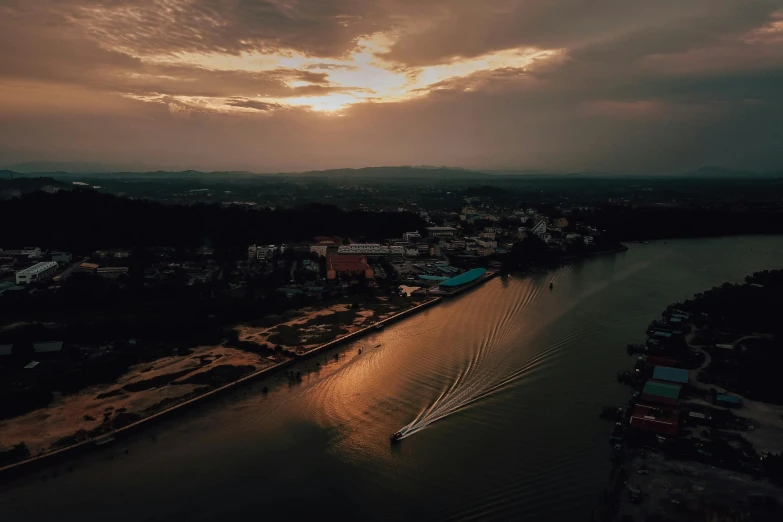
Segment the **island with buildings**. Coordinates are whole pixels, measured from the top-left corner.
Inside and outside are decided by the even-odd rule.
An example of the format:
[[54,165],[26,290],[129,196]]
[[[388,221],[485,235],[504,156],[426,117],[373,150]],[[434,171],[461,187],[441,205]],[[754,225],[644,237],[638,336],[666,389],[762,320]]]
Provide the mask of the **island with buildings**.
[[631,369],[618,374],[618,379],[632,387],[628,404],[606,407],[600,415],[615,422],[609,438],[613,467],[610,485],[602,493],[592,519],[624,522],[662,520],[680,521],[701,520],[779,520],[783,514],[783,391],[779,385],[779,370],[783,357],[783,331],[778,317],[783,301],[783,270],[759,272],[747,277],[744,284],[725,284],[665,309],[663,316],[649,325],[646,343],[630,343],[627,350],[637,359]]

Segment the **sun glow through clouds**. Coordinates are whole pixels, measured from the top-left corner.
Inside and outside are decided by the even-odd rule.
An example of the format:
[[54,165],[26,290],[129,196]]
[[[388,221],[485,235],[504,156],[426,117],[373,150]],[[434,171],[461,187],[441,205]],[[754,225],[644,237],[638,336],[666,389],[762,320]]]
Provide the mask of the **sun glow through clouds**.
[[[237,71],[259,74],[297,71],[316,75],[323,80],[293,79],[284,83],[292,91],[284,95],[257,94],[251,101],[281,108],[298,107],[320,112],[336,112],[358,103],[393,103],[422,97],[451,81],[501,69],[517,71],[520,75],[540,61],[547,61],[561,54],[561,50],[543,50],[532,48],[507,49],[472,58],[455,57],[447,63],[420,67],[403,67],[382,58],[394,42],[387,34],[377,33],[358,41],[355,50],[345,57],[326,59],[295,53],[273,55],[256,53],[245,53],[238,55],[179,53],[174,62],[171,56],[145,57],[147,61],[160,65],[186,64],[214,71]],[[213,97],[201,100],[200,106],[207,104],[214,110],[229,112],[256,112],[254,108],[232,105],[232,98]],[[298,95],[295,90],[322,87],[321,91]],[[197,99],[190,97],[186,102],[191,104]],[[184,97],[170,97],[185,102]]]

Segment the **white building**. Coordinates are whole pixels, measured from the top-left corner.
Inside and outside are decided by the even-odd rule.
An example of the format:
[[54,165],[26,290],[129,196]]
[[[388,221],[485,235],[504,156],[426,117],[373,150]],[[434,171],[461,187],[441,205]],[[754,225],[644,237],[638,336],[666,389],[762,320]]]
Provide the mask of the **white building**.
[[417,231],[413,231],[415,232],[405,232],[402,237],[405,242],[411,242],[414,240],[422,237],[420,233]]
[[427,227],[427,230],[430,237],[453,237],[456,233],[456,229],[452,227],[442,227],[434,226],[432,227]]
[[545,220],[539,220],[532,230],[532,233],[543,239],[543,237],[547,232],[547,225]]
[[16,275],[16,283],[17,285],[37,282],[46,280],[53,277],[58,267],[58,263],[53,261],[42,262],[17,272]]
[[403,255],[405,248],[401,245],[395,245],[389,246],[381,245],[376,243],[372,244],[362,243],[354,243],[356,244],[343,245],[338,248],[338,254],[358,254],[370,256],[375,255]]

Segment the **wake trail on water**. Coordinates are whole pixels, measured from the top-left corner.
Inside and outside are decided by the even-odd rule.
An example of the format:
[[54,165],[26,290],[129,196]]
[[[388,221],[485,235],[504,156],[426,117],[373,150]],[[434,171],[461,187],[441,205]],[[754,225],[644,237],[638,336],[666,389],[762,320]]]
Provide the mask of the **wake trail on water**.
[[[508,372],[500,370],[516,352],[504,352],[501,359],[492,364],[490,360],[506,338],[538,303],[542,292],[547,291],[548,283],[530,284],[520,293],[519,297],[491,327],[468,363],[450,385],[446,386],[432,403],[421,411],[411,422],[399,430],[404,439],[447,417],[479,401],[498,393],[534,372],[562,351],[564,347],[581,337],[625,316],[634,313],[632,309],[611,312],[592,319],[585,325],[570,331]],[[612,278],[592,287],[574,299],[549,318],[537,324],[537,331],[554,321],[584,300],[607,287],[611,283],[625,278],[650,263],[642,263],[617,274]],[[572,270],[571,265],[555,273],[551,280],[556,283]],[[525,337],[522,341],[529,342],[532,337]]]

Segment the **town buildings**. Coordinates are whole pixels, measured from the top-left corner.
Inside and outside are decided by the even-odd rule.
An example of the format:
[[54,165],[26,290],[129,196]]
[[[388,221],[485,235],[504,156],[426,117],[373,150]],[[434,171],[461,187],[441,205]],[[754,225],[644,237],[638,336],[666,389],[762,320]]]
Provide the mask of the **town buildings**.
[[436,237],[443,238],[454,237],[457,231],[454,227],[445,227],[433,226],[426,228],[430,237]]
[[279,246],[275,245],[252,245],[248,247],[248,259],[252,260],[256,259],[262,261],[272,257],[279,252],[281,253],[285,251],[287,247],[285,244]]

